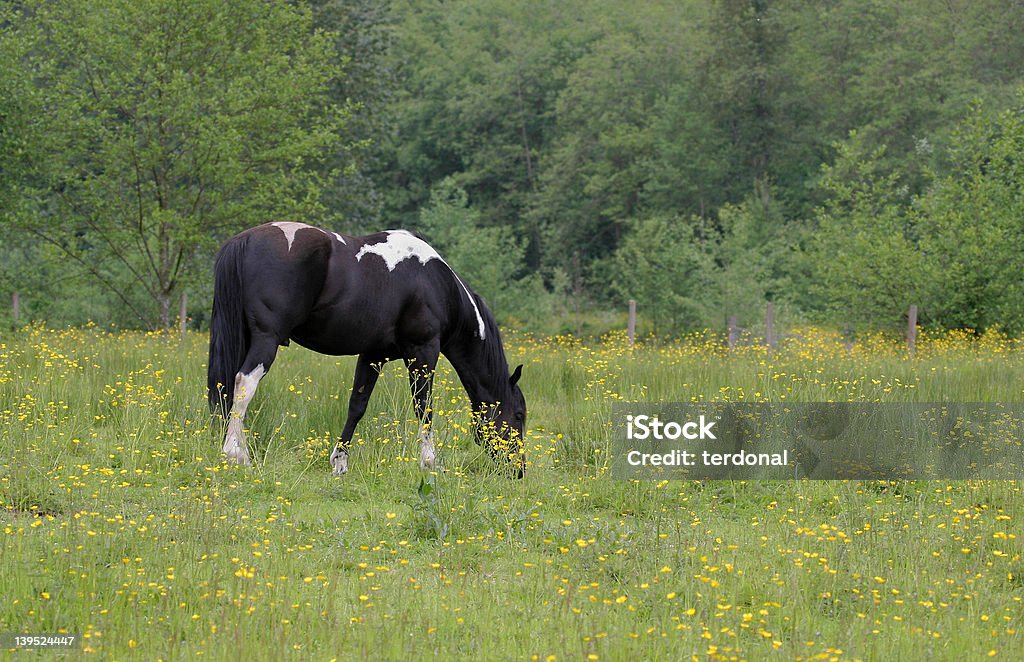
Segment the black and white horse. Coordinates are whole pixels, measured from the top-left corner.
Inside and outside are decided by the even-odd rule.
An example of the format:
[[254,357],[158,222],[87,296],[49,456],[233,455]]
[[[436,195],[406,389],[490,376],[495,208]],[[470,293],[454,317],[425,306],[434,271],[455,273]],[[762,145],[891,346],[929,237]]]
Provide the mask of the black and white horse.
[[223,451],[231,462],[249,465],[250,459],[244,436],[244,417],[261,379],[270,369],[279,348],[293,341],[322,354],[358,356],[345,426],[330,459],[335,475],[347,473],[349,447],[356,426],[364,413],[383,363],[398,358],[405,360],[419,423],[420,464],[425,470],[435,467],[430,401],[433,373],[442,352],[454,367],[472,403],[479,442],[485,439],[493,455],[508,457],[516,474],[521,477],[525,464],[522,445],[526,413],[525,399],[518,385],[522,365],[510,374],[498,328],[484,301],[467,286],[429,244],[404,229],[361,236],[347,236],[300,223],[278,222],[253,227],[228,240],[217,255],[208,370],[208,392],[211,409],[218,409],[228,420]]

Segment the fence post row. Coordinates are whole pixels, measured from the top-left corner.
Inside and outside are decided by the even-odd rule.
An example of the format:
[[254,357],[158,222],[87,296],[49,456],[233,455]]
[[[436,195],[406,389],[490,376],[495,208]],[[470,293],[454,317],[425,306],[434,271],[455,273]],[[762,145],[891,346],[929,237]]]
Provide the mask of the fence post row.
[[[918,310],[917,304],[910,304],[907,314],[907,320],[906,341],[909,355],[914,356],[916,349]],[[765,344],[770,355],[776,344],[774,304],[768,301],[765,312]],[[637,303],[635,299],[629,299],[628,304],[627,338],[631,346],[635,340]],[[728,337],[728,348],[733,349],[737,345],[739,332],[736,315],[731,315],[727,317]],[[182,319],[184,320],[185,309],[185,297],[183,293],[182,302]],[[15,293],[15,311],[17,311],[17,293]],[[184,321],[182,321],[182,333],[184,334]],[[846,341],[847,349],[851,347],[850,343]]]

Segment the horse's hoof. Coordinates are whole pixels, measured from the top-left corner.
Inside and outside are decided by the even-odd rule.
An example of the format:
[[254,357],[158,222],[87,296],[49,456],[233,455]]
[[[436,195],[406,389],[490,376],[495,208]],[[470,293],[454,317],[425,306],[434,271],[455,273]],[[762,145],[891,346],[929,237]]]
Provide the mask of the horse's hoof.
[[249,456],[240,454],[236,455],[231,454],[227,454],[226,458],[228,464],[232,464],[242,466],[251,466],[251,462]]
[[233,436],[230,432],[225,441],[222,451],[225,455],[228,463],[244,466],[251,466],[250,457],[244,437]]
[[344,476],[348,471],[348,453],[342,450],[336,449],[332,452],[330,459],[330,463],[332,467],[332,471],[335,476]]

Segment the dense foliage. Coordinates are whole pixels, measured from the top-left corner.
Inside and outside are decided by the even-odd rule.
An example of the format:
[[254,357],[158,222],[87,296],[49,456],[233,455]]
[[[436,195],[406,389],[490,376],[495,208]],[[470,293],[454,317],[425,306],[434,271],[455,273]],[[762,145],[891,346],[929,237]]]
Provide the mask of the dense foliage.
[[[32,241],[26,252],[54,280],[75,269],[104,286],[135,319],[149,326],[169,326],[173,297],[194,281],[217,236],[235,232],[262,215],[317,213],[321,184],[314,170],[306,166],[338,143],[343,114],[334,108],[326,92],[335,72],[329,40],[313,32],[311,13],[294,10],[282,2],[192,2],[173,6],[160,0],[97,2],[92,1],[28,2],[15,37],[32,41],[20,60],[24,71],[34,81],[27,160],[36,167],[14,187],[37,203],[10,215],[8,222]],[[67,284],[53,289],[50,294],[66,300]]]
[[[47,239],[3,246],[2,289],[22,291],[27,315],[62,322],[91,317],[106,321],[166,323],[170,298],[187,286],[198,318],[203,316],[210,252],[230,231],[272,215],[292,215],[352,232],[402,225],[422,231],[494,304],[503,321],[551,331],[589,331],[617,322],[599,312],[624,310],[626,298],[638,299],[643,329],[667,333],[708,325],[720,328],[732,314],[744,325],[756,324],[767,300],[781,304],[790,317],[814,317],[848,330],[897,325],[909,304],[917,303],[923,323],[949,327],[1024,329],[1017,239],[1024,231],[1020,165],[1024,160],[1024,9],[993,0],[858,1],[688,0],[623,4],[613,0],[359,0],[317,0],[306,10],[287,3],[237,0],[184,13],[161,3],[90,2],[89,20],[56,20],[79,2],[0,4],[0,223]],[[186,228],[179,275],[139,265],[154,240],[134,236],[123,245],[110,231],[139,226]],[[155,195],[172,173],[183,173],[179,195],[199,187],[206,197],[196,211]],[[134,152],[160,165],[141,189],[130,165]],[[70,278],[85,295],[68,308],[45,304],[66,291]],[[206,183],[195,163],[216,154],[217,178]]]

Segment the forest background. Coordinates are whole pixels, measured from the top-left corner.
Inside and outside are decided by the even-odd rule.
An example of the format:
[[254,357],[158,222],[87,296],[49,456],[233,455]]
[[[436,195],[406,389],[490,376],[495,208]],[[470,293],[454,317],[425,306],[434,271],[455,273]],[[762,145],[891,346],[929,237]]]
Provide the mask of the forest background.
[[[183,293],[193,327],[208,323],[212,258],[221,240],[264,220],[300,220],[353,234],[393,227],[409,227],[425,235],[487,300],[503,324],[545,333],[598,333],[621,325],[627,299],[637,299],[642,331],[668,336],[702,328],[723,329],[728,316],[756,327],[770,301],[785,319],[827,324],[848,333],[901,326],[908,304],[918,305],[921,325],[1024,331],[1024,2],[1005,0],[717,1],[519,0],[315,0],[309,4],[276,0],[61,0],[5,1],[0,6],[0,290],[19,299],[19,320],[156,329],[173,325]],[[1,305],[0,322],[15,323],[13,306]]]

